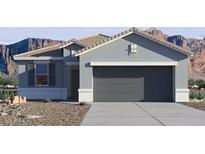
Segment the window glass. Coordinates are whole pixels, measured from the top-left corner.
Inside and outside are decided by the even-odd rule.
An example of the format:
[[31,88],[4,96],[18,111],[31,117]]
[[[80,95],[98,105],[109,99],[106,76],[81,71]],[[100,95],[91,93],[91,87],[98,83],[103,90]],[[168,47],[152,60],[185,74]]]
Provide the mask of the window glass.
[[36,64],[36,74],[41,74],[45,75],[48,74],[48,64]]
[[48,85],[48,76],[46,75],[36,75],[36,85]]
[[36,76],[35,74],[36,84],[38,86],[44,86],[48,85],[48,64],[36,64]]

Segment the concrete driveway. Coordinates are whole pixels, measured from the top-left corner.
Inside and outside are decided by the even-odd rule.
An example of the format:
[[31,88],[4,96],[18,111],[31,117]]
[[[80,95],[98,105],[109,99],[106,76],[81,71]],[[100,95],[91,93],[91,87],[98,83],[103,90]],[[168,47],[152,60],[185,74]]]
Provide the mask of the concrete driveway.
[[183,105],[176,103],[128,103],[130,102],[122,103],[109,103],[94,103],[93,104],[84,119],[82,123],[83,126],[205,126],[205,112]]

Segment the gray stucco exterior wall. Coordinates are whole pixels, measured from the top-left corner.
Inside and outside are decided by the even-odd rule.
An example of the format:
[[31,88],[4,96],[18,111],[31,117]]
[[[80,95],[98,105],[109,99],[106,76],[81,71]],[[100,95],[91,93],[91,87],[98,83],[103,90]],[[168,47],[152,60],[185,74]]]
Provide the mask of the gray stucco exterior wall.
[[[187,88],[187,84],[188,74],[187,72],[188,56],[184,54],[178,52],[170,48],[164,46],[145,38],[135,34],[131,34],[131,35],[125,37],[108,44],[105,45],[87,53],[80,56],[80,89],[91,89],[93,85],[93,68],[88,64],[91,62],[178,62],[178,64],[175,69],[175,88]],[[137,53],[131,54],[129,54],[128,50],[128,46],[131,44],[136,44],[138,45],[138,49]]]

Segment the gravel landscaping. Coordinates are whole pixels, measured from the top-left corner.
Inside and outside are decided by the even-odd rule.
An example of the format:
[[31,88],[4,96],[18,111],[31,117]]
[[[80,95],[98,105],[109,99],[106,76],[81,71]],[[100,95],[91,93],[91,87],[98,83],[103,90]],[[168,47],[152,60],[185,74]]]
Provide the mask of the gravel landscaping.
[[187,103],[181,103],[181,104],[189,106],[197,109],[205,111],[205,102],[189,102]]
[[90,105],[82,104],[81,105],[77,104],[71,104],[61,103],[55,102],[57,103],[51,102],[48,103],[44,102],[29,102],[26,104],[13,105],[11,104],[5,104],[1,103],[0,106],[0,125],[3,126],[79,126],[90,107]]

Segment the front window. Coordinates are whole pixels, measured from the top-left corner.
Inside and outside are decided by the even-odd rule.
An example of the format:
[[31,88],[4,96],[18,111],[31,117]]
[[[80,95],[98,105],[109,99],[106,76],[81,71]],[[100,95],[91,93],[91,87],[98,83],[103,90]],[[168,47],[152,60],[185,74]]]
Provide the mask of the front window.
[[36,86],[47,86],[48,84],[48,64],[36,64],[35,67],[36,67],[36,71],[35,78]]

